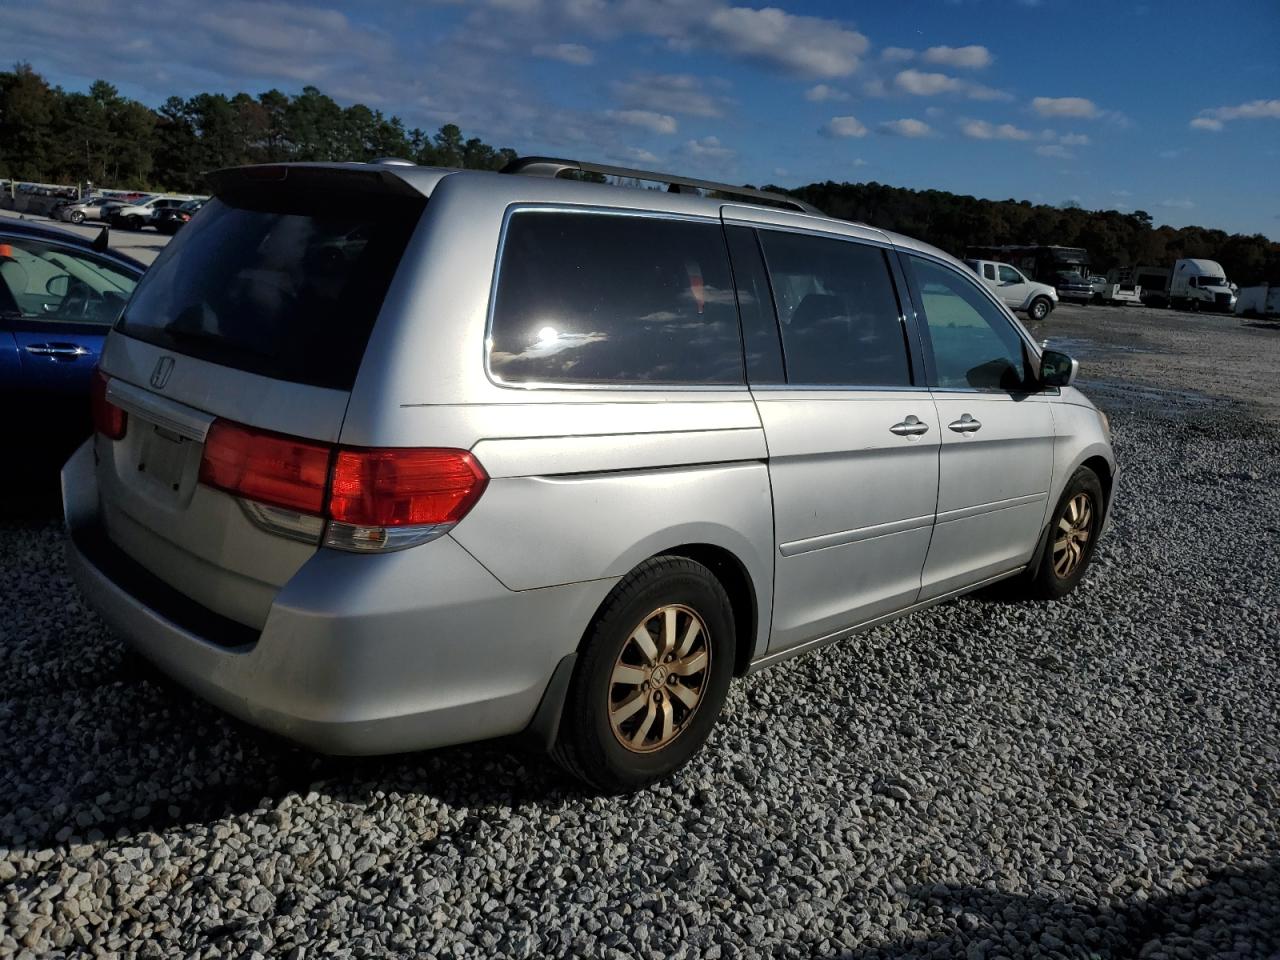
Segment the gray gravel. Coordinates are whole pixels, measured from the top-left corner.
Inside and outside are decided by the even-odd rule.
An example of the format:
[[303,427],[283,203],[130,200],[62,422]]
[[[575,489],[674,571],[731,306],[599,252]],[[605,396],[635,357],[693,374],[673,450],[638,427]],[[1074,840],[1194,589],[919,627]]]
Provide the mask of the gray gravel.
[[15,514],[0,525],[0,880],[0,957],[96,951],[138,957],[750,957],[1280,957],[1280,431],[1244,410],[1208,398],[1104,382],[1095,391],[1111,408],[1124,474],[1115,528],[1082,588],[1067,601],[1039,606],[984,598],[954,602],[735,685],[724,719],[705,753],[673,780],[629,799],[586,796],[536,754],[511,741],[364,762],[315,758],[231,721],[150,674],[80,605],[60,558],[60,533],[49,516]]

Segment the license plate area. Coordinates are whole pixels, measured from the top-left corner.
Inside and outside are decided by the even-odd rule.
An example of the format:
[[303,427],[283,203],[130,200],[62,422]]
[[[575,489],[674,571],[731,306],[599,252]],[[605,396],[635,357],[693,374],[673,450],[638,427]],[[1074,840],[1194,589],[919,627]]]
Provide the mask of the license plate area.
[[160,425],[135,416],[130,426],[139,431],[139,441],[135,448],[135,478],[141,488],[152,497],[172,505],[182,505],[189,501],[198,477],[201,444]]

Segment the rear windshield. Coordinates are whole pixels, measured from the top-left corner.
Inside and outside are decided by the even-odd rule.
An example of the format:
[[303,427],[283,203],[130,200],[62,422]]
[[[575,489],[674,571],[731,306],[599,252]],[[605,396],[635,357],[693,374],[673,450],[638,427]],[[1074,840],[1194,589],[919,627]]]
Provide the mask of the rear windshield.
[[344,390],[351,389],[374,323],[410,235],[422,212],[426,199],[366,195],[348,198],[336,193],[297,195],[264,191],[256,195],[212,198],[198,217],[171,242],[145,274],[116,329],[126,334],[183,354],[282,380]]

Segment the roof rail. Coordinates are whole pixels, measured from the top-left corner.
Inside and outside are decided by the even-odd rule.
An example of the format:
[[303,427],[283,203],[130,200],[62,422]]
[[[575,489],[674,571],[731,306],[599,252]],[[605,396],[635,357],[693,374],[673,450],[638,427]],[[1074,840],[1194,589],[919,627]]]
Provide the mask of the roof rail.
[[810,214],[823,216],[822,211],[810,204],[785,194],[650,171],[552,157],[532,156],[518,158],[509,162],[500,172],[506,174],[520,174],[555,178],[572,171],[668,184],[668,192],[683,193],[683,188],[711,191],[732,197],[765,202]]

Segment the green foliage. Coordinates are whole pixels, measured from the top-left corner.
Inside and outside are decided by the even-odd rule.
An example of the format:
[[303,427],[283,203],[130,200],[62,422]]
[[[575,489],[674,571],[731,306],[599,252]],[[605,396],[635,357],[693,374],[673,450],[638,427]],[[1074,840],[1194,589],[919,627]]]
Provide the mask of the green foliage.
[[315,87],[307,86],[295,97],[274,89],[255,96],[201,93],[189,98],[169,97],[157,111],[122,96],[105,81],[95,81],[87,94],[52,87],[27,64],[19,64],[10,72],[0,72],[0,177],[56,183],[93,182],[114,187],[204,192],[204,172],[240,164],[292,161],[367,161],[384,156],[402,157],[422,164],[496,170],[517,155],[511,148],[498,149],[475,138],[467,139],[455,124],[446,124],[433,137],[417,129],[407,131],[399,117],[386,115],[361,103],[343,108]]
[[1115,266],[1170,265],[1179,257],[1200,257],[1219,261],[1230,279],[1242,285],[1269,280],[1280,280],[1280,245],[1261,235],[1246,236],[1195,226],[1153,228],[1149,212],[1088,211],[1070,203],[1055,207],[1011,200],[993,201],[932,190],[918,191],[875,183],[836,183],[828,181],[789,191],[833,216],[872,224],[879,228],[907,234],[962,257],[967,247],[1012,244],[1047,244],[1087,248],[1091,255],[1093,272],[1103,273]]

